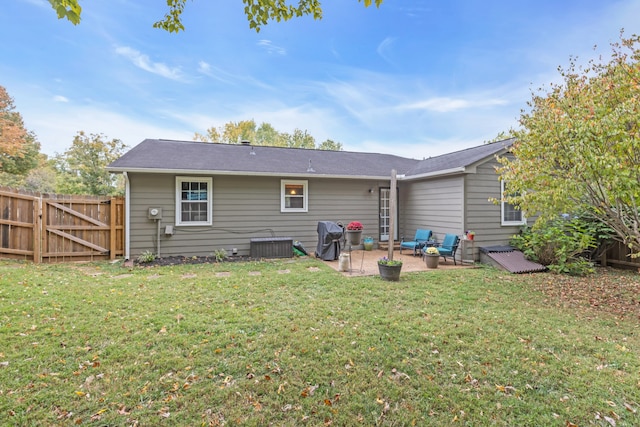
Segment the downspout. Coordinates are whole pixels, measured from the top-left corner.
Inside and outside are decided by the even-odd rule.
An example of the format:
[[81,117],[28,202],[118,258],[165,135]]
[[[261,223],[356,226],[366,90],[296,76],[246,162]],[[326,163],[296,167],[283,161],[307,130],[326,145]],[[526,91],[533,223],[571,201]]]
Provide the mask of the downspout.
[[130,258],[130,183],[128,174],[125,170],[123,173],[125,184],[125,232],[124,241],[125,245],[124,250],[124,258],[127,262]]

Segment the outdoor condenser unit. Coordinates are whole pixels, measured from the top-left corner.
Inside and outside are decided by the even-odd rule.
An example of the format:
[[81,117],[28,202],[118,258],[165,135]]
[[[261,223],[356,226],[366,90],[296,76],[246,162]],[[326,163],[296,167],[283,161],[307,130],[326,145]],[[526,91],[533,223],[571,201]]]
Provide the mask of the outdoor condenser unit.
[[268,237],[266,238],[254,238],[250,240],[250,256],[255,259],[266,258],[293,258],[293,239],[289,237]]

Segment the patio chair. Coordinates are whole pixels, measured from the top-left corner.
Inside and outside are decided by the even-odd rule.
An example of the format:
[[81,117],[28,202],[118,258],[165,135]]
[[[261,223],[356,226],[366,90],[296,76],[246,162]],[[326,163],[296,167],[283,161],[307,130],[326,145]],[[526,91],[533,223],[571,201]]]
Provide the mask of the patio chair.
[[437,247],[440,254],[443,258],[446,263],[446,256],[451,256],[454,261],[454,265],[457,265],[456,261],[455,256],[459,243],[459,236],[455,234],[445,234],[444,238],[441,245]]
[[410,241],[406,241],[402,237],[400,244],[400,253],[402,253],[402,249],[410,249],[414,251],[414,256],[420,253],[422,247],[430,240],[432,235],[432,231],[428,229],[417,229],[414,238]]

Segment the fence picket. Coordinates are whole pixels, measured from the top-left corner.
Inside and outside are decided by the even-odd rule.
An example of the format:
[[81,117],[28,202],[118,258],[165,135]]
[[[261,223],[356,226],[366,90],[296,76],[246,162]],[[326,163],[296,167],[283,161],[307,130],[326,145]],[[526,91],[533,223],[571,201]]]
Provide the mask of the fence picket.
[[4,187],[0,187],[0,257],[17,258],[41,262],[51,262],[75,260],[88,260],[115,259],[120,255],[124,255],[124,197],[81,196],[32,193]]

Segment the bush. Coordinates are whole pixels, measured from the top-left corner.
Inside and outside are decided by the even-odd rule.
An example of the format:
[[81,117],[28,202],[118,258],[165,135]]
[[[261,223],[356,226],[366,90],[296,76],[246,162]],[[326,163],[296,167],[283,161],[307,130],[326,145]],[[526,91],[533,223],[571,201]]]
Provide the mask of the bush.
[[578,216],[571,218],[566,216],[541,224],[536,224],[535,228],[525,227],[520,234],[513,237],[511,244],[524,253],[527,258],[546,266],[553,272],[575,275],[584,275],[594,272],[592,260],[596,250],[610,235],[609,230],[598,221],[588,216]]
[[147,250],[143,252],[137,257],[137,261],[140,263],[148,263],[153,262],[156,258],[155,254],[152,252],[148,250]]
[[213,255],[214,255],[216,262],[220,262],[224,261],[227,257],[227,252],[224,248],[220,248],[220,249],[215,250]]

